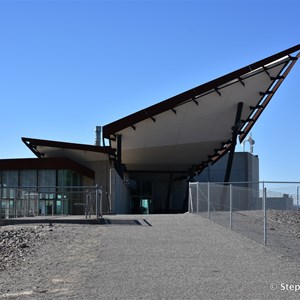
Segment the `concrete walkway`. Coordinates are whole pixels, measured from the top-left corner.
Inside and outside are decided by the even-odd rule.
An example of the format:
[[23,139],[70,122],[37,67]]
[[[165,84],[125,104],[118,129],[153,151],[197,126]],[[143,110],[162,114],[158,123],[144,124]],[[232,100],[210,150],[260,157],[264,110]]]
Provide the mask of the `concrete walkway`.
[[[115,216],[108,217],[109,221],[104,229],[101,239],[101,247],[95,267],[98,271],[89,275],[99,284],[89,288],[98,294],[101,299],[244,299],[299,299],[300,294],[300,267],[299,263],[281,254],[243,236],[224,228],[198,216],[186,214],[184,215]],[[294,290],[299,288],[298,293]],[[142,225],[137,225],[137,221]]]
[[4,292],[0,293],[0,299],[73,299],[87,300],[104,299],[206,299],[300,299],[300,263],[239,234],[198,216],[186,214],[179,215],[129,215],[105,216],[102,225],[72,224],[62,224],[53,226],[56,238],[48,241],[31,259],[27,259],[20,270],[6,273],[0,280]]

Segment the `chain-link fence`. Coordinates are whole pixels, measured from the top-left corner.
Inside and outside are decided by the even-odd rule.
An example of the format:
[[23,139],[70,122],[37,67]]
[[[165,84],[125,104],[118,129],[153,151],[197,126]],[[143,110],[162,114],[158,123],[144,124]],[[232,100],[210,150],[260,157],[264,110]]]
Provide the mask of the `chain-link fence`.
[[218,224],[233,230],[271,247],[284,252],[284,253],[300,259],[300,210],[299,201],[300,183],[273,182],[241,183],[204,183],[196,182],[189,185],[190,190],[189,203],[189,212],[196,214],[209,219]]
[[36,216],[63,215],[84,215],[88,217],[94,216],[99,217],[104,213],[108,213],[109,206],[108,201],[109,197],[105,194],[99,186],[85,186],[73,187],[69,186],[65,187],[12,187],[2,186],[0,189],[0,217],[4,219],[12,218]]

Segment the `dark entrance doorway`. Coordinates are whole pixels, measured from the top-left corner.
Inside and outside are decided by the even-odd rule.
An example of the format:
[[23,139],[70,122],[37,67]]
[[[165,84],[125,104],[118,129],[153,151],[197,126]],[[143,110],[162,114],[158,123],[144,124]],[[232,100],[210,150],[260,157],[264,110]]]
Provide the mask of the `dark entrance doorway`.
[[135,186],[136,187],[131,190],[131,213],[136,214],[148,214],[152,213],[152,209],[153,205],[152,200],[152,182],[148,181],[137,181]]

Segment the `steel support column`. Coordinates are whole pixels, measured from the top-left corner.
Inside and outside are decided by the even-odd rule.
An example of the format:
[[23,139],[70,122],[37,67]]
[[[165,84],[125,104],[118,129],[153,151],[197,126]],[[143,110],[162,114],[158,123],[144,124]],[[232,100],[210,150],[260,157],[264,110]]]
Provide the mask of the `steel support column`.
[[116,136],[117,140],[117,152],[115,164],[115,168],[121,178],[123,179],[124,172],[122,162],[122,135],[117,134],[119,135]]
[[169,176],[168,188],[167,192],[166,207],[166,211],[169,212],[170,212],[171,204],[172,191],[173,179],[173,173],[170,173]]
[[231,171],[233,162],[234,154],[237,138],[241,125],[241,118],[243,106],[243,102],[239,102],[238,105],[236,113],[235,122],[232,128],[232,136],[228,159],[227,164],[224,180],[224,186],[221,194],[220,203],[220,209],[222,210],[226,210],[227,187],[226,183],[228,183],[230,179]]

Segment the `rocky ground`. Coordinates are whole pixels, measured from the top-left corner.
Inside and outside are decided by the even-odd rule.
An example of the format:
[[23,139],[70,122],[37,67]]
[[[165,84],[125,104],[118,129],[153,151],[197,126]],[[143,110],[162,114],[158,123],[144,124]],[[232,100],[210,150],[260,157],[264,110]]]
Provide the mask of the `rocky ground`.
[[[300,211],[296,210],[267,210],[267,222],[266,245],[291,257],[300,261]],[[263,221],[264,219],[264,214],[262,210],[250,210],[246,211],[236,211],[233,217],[233,230],[243,234],[261,243],[264,243],[264,230],[263,232],[264,225]],[[227,217],[225,224],[228,223]]]
[[269,226],[268,226],[270,230],[279,230],[281,229],[287,231],[292,235],[300,239],[300,211],[296,210],[283,211],[279,210],[269,210],[268,213],[268,218]]
[[72,292],[77,286],[73,282],[80,282],[90,266],[90,261],[97,252],[93,247],[96,242],[98,248],[100,233],[103,227],[92,225],[60,224],[46,225],[29,225],[24,225],[4,226],[0,227],[0,299],[26,299],[30,298],[39,299],[57,299],[58,296],[63,299],[76,299],[63,294]]
[[38,226],[7,226],[0,228],[0,272],[6,269],[18,268],[22,262],[26,260],[29,254],[34,254],[35,250],[42,244],[46,242],[51,236],[50,232],[53,232],[53,227],[40,225]]

